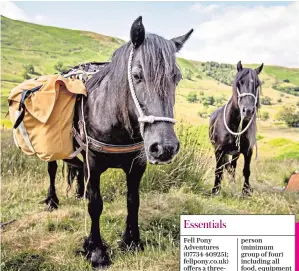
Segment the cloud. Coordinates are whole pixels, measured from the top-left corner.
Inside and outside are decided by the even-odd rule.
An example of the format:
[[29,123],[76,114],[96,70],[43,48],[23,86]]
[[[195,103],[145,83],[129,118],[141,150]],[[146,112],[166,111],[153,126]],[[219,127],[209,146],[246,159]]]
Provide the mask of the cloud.
[[43,15],[36,15],[35,17],[35,21],[40,23],[44,21],[45,21],[46,17]]
[[209,5],[195,4],[190,8],[200,16],[202,23],[195,30],[193,37],[191,37],[192,43],[187,50],[182,50],[182,56],[191,59],[205,61],[213,61],[232,63],[237,63],[240,59],[244,63],[260,63],[280,65],[295,67],[299,67],[299,2],[293,2],[284,6],[274,5],[270,6],[254,5],[256,6],[225,5],[217,4]]
[[205,5],[203,4],[197,3],[193,5],[190,8],[190,10],[195,11],[202,13],[208,13],[216,10],[219,9],[220,5],[214,4]]
[[4,1],[6,2],[0,2],[0,14],[6,17],[16,20],[18,20],[30,22],[41,24],[43,24],[47,21],[48,17],[41,14],[37,14],[37,15],[31,17],[14,3],[12,2]]
[[0,14],[6,17],[8,17],[15,20],[29,21],[29,18],[26,13],[15,4],[11,2],[5,2],[7,1],[2,2],[1,0],[0,5]]

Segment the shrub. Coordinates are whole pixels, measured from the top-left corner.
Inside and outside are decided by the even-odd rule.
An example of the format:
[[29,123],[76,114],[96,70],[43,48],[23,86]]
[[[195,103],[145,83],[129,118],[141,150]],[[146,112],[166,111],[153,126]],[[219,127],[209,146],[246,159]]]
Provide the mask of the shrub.
[[204,92],[202,91],[200,91],[200,96],[204,96]]
[[198,100],[197,94],[194,92],[189,92],[186,98],[188,102],[193,103],[197,102]]
[[281,103],[282,101],[282,99],[280,98],[276,100],[278,101],[276,102]]
[[31,63],[30,65],[24,65],[24,68],[27,73],[34,74],[35,70],[34,71],[34,67]]
[[215,100],[215,104],[219,106],[223,106],[226,102],[226,100],[225,96],[222,95],[221,97],[216,97]]
[[214,105],[215,101],[215,98],[212,96],[204,96],[203,98],[202,96],[201,102],[204,106],[208,107],[209,106]]
[[295,107],[285,106],[278,112],[277,117],[277,119],[283,121],[290,127],[299,127],[299,112],[298,110],[297,112]]
[[263,97],[261,97],[261,104],[264,105],[271,105],[272,103],[271,102],[271,98],[267,96]]
[[66,68],[64,68],[64,64],[60,61],[56,63],[53,67],[56,71],[62,72],[66,70]]
[[262,111],[261,114],[260,118],[261,118],[262,121],[266,121],[270,118],[269,114],[270,113],[266,111]]

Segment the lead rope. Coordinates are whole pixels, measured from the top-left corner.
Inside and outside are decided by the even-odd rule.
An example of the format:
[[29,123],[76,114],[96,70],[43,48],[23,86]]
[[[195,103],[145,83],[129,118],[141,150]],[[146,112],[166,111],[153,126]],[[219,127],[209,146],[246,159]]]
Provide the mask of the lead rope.
[[139,115],[138,120],[140,124],[140,132],[143,139],[144,135],[144,124],[147,123],[151,123],[151,124],[157,121],[161,121],[168,122],[175,124],[176,120],[172,118],[166,117],[158,117],[151,115],[147,116],[144,114],[137,97],[136,94],[134,87],[132,76],[132,62],[134,54],[134,48],[133,48],[130,53],[129,57],[128,66],[128,78],[129,86],[131,94]]
[[[240,152],[240,143],[241,135],[237,135],[236,138],[236,145],[238,148],[238,152]],[[241,119],[238,129],[238,131],[239,133],[242,129],[243,123],[243,119],[245,118],[241,117]]]
[[85,158],[87,166],[87,178],[84,189],[84,196],[83,194],[84,200],[85,216],[84,220],[85,228],[85,232],[86,236],[88,235],[87,228],[87,206],[86,195],[87,187],[89,183],[90,178],[90,174],[89,157],[88,158],[89,150],[89,144],[87,132],[86,128],[86,124],[84,116],[83,103],[83,96],[81,99],[81,110],[82,118],[84,133],[85,133],[86,149]]
[[[254,114],[251,118],[249,122],[246,127],[242,130],[241,131],[243,124],[244,117],[243,119],[241,115],[241,119],[237,132],[233,132],[228,126],[226,120],[226,111],[228,104],[231,100],[233,98],[229,98],[231,99],[225,104],[223,118],[224,123],[225,127],[228,131],[230,133],[236,137],[236,146],[238,147],[238,151],[240,151],[240,139],[242,134],[246,132],[252,123],[254,118],[256,114],[256,110],[255,108]],[[237,87],[238,101],[238,105],[240,109],[240,99],[245,96],[250,96],[254,97],[255,101],[255,105],[257,108],[257,101],[259,94],[259,89],[257,89],[257,95],[255,96],[254,94],[250,93],[240,93],[238,88]],[[257,160],[258,156],[257,143],[255,143],[256,151],[256,155],[255,159]]]

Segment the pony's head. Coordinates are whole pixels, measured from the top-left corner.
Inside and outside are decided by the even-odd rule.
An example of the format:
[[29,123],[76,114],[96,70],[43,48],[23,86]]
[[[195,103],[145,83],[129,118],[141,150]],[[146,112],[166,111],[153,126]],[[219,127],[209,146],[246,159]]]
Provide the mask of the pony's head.
[[[181,79],[182,75],[176,63],[176,58],[175,54],[180,50],[193,31],[191,29],[187,34],[168,40],[154,34],[146,34],[141,17],[133,22],[131,29],[130,51],[134,47],[134,53],[130,72],[134,90],[142,111],[145,116],[165,117],[170,119],[174,117],[175,91],[177,85]],[[174,130],[173,123],[165,121],[157,121],[151,122],[145,122],[143,134],[146,155],[150,163],[157,164],[170,162],[179,150],[179,143]],[[139,118],[140,114],[137,109],[135,104],[131,100],[131,108]]]
[[246,119],[250,119],[259,107],[259,90],[261,86],[261,82],[258,77],[258,74],[263,70],[263,63],[257,69],[243,68],[240,60],[237,64],[237,73],[233,84],[235,100],[238,104],[242,118]]

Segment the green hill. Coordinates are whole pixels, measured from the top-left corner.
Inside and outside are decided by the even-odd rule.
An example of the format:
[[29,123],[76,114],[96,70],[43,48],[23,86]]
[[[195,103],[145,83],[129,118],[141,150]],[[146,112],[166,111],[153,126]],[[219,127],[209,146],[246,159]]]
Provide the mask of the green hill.
[[1,42],[2,50],[1,59],[2,67],[1,65],[2,112],[6,110],[6,101],[4,101],[11,88],[12,88],[18,83],[24,80],[22,74],[24,71],[24,65],[33,64],[36,75],[43,74],[48,74],[56,72],[53,67],[57,62],[61,62],[66,66],[72,66],[80,62],[93,61],[106,61],[114,50],[124,43],[122,40],[115,38],[89,32],[73,30],[63,29],[55,27],[44,26],[20,21],[12,20],[5,17],[1,16],[1,26],[2,38]]
[[[13,87],[24,80],[25,76],[34,77],[44,74],[49,74],[57,72],[54,67],[59,62],[65,68],[79,63],[91,61],[105,61],[109,60],[114,50],[124,44],[123,40],[114,37],[110,37],[90,32],[45,26],[14,20],[1,16],[2,48],[1,60],[2,64],[1,69],[1,74],[2,78],[1,85],[2,95],[1,93],[2,118],[7,111],[7,103],[6,98]],[[178,91],[178,100],[177,111],[184,111],[188,107],[187,117],[192,121],[192,117],[198,122],[198,105],[192,109],[186,101],[186,97],[190,91],[201,91],[206,95],[214,95],[224,98],[229,98],[231,91],[230,84],[235,72],[235,66],[228,64],[220,64],[216,62],[200,62],[187,60],[182,58],[178,58],[178,63],[181,69],[185,79],[180,83]],[[269,96],[280,97],[278,90],[291,94],[299,94],[299,69],[293,69],[275,66],[265,66],[264,71],[261,76],[266,88],[272,90],[264,92]],[[299,100],[290,99],[291,96],[287,95],[281,99],[281,105],[285,103],[295,105]],[[26,72],[24,66],[32,65],[34,69],[33,74]],[[247,65],[254,67],[258,65]]]

